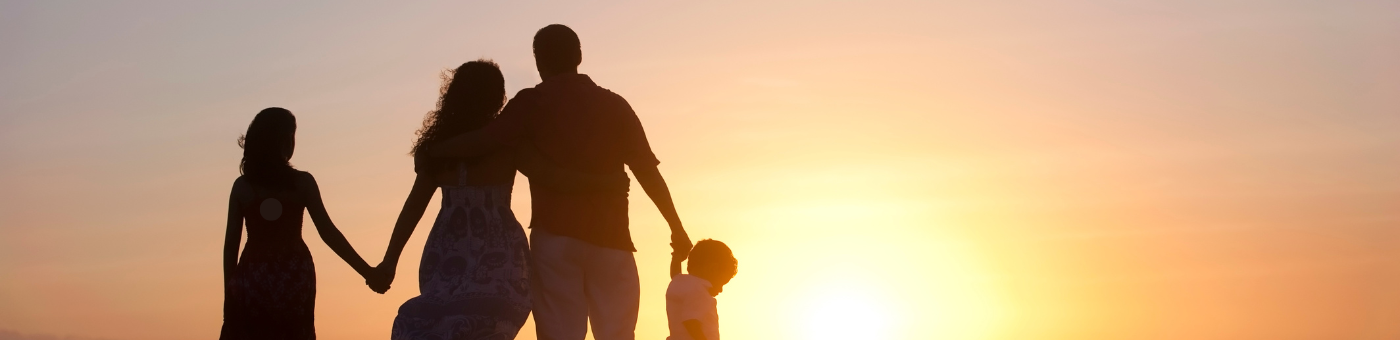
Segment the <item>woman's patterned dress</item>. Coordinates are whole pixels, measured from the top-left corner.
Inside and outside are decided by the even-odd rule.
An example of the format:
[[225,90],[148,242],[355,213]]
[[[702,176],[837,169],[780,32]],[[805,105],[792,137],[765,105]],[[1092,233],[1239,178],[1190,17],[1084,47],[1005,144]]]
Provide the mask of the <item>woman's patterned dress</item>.
[[512,184],[465,186],[465,168],[459,166],[457,186],[442,186],[442,207],[426,242],[419,270],[420,295],[409,300],[401,306],[392,328],[392,339],[431,339],[436,340],[459,339],[513,339],[522,327],[530,311],[527,258],[528,244],[525,233],[510,208]]
[[[295,191],[285,191],[256,199],[241,211],[248,233],[246,245],[225,289],[224,322],[220,336],[221,340],[255,339],[315,339],[314,314],[316,289],[315,270],[311,255],[301,236],[304,207],[295,196]],[[265,209],[275,209],[277,214],[263,214]]]

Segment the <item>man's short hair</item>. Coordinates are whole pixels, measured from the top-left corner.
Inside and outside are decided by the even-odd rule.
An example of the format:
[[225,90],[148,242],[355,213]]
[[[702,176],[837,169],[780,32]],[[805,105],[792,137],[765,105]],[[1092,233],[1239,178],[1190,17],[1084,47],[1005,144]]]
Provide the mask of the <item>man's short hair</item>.
[[719,241],[711,239],[705,239],[696,243],[689,254],[687,269],[690,274],[706,278],[718,279],[725,278],[733,278],[737,272],[737,262],[730,248],[725,244]]
[[577,67],[581,62],[581,45],[577,34],[567,26],[560,24],[553,24],[540,29],[534,37],[533,46],[535,57],[539,63],[558,68],[568,68]]

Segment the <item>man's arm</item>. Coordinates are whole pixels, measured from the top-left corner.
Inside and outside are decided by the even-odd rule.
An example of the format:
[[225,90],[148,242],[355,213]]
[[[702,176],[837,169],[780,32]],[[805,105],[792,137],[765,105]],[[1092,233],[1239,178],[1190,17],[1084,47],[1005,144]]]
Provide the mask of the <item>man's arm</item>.
[[668,187],[658,168],[654,166],[629,166],[638,183],[657,207],[671,229],[671,245],[673,249],[673,262],[677,259],[685,259],[690,251],[692,244],[682,225],[677,213]]
[[[624,113],[622,137],[625,141],[625,162],[645,192],[657,207],[672,231],[671,240],[673,264],[688,257],[692,244],[682,225],[677,213],[668,187],[657,167],[659,162],[651,150],[642,125],[635,112],[625,100],[619,96],[614,97],[617,111]],[[679,268],[677,263],[673,268]],[[678,273],[677,269],[672,273]]]
[[602,175],[587,173],[566,169],[545,158],[532,143],[522,142],[516,146],[516,165],[518,170],[529,178],[531,186],[541,186],[563,193],[616,193],[620,195],[626,195],[630,186],[630,181],[625,173],[618,172],[613,175]]
[[527,114],[533,105],[532,89],[527,89],[519,92],[514,99],[510,100],[500,114],[487,126],[449,138],[428,147],[428,156],[435,157],[474,158],[514,142],[524,131],[526,127]]
[[455,136],[437,143],[429,147],[429,156],[440,158],[452,157],[457,158],[473,158],[497,149],[506,143],[514,135],[513,131],[502,131],[507,129],[493,123],[485,127]]

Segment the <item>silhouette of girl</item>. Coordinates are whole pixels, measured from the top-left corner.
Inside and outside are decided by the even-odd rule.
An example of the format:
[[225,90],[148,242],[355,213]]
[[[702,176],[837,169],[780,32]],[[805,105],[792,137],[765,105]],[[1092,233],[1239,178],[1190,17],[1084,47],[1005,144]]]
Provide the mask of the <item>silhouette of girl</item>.
[[[224,318],[220,339],[315,339],[314,316],[316,286],[314,265],[308,249],[301,236],[303,212],[308,210],[321,237],[332,250],[364,277],[373,269],[359,256],[331,221],[323,204],[317,183],[311,174],[294,169],[289,163],[295,144],[295,117],[287,109],[267,108],[258,113],[238,143],[245,150],[240,167],[242,174],[233,184],[229,205],[224,258],[225,293]],[[245,222],[248,230],[248,239],[240,259],[239,247]]]
[[378,274],[368,279],[376,291],[387,290],[402,251],[436,190],[442,188],[442,205],[425,245],[418,274],[420,295],[405,302],[400,308],[392,328],[391,339],[514,339],[531,310],[527,261],[529,249],[524,231],[510,208],[512,189],[517,169],[529,177],[531,186],[543,186],[567,192],[583,192],[628,187],[626,175],[615,178],[566,171],[545,161],[531,146],[497,151],[475,159],[429,158],[420,152],[428,146],[453,136],[483,127],[492,121],[506,103],[503,77],[495,62],[480,60],[461,64],[444,82],[437,109],[428,114],[413,149],[417,177],[396,223],[383,263],[376,267]]

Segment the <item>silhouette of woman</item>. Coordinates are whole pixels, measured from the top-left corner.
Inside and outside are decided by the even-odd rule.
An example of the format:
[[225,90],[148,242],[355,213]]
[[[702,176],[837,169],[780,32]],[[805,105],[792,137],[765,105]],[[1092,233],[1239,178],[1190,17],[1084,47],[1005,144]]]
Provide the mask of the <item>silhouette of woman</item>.
[[[295,144],[295,118],[287,109],[269,108],[259,112],[238,144],[245,150],[240,167],[242,175],[234,181],[229,204],[224,260],[225,289],[224,318],[220,339],[315,339],[314,316],[316,286],[315,271],[310,253],[301,236],[303,213],[308,210],[319,234],[331,249],[363,276],[370,274],[372,269],[355,251],[331,221],[322,202],[318,186],[311,174],[294,169],[289,163]],[[239,259],[239,247],[245,222],[248,230],[248,241]]]
[[422,151],[428,146],[456,135],[483,127],[493,120],[505,103],[504,79],[497,65],[488,60],[467,62],[455,69],[450,77],[445,76],[437,109],[427,115],[414,148],[416,179],[395,226],[383,263],[376,267],[377,273],[369,279],[372,288],[378,291],[387,290],[403,249],[436,190],[442,188],[442,205],[425,245],[419,270],[420,295],[404,302],[392,326],[391,339],[514,339],[531,311],[527,262],[528,250],[526,235],[509,206],[516,169],[529,176],[531,186],[540,185],[563,191],[589,191],[628,186],[627,177],[613,178],[565,171],[548,163],[528,146],[517,149],[496,151],[476,159],[427,158]]

